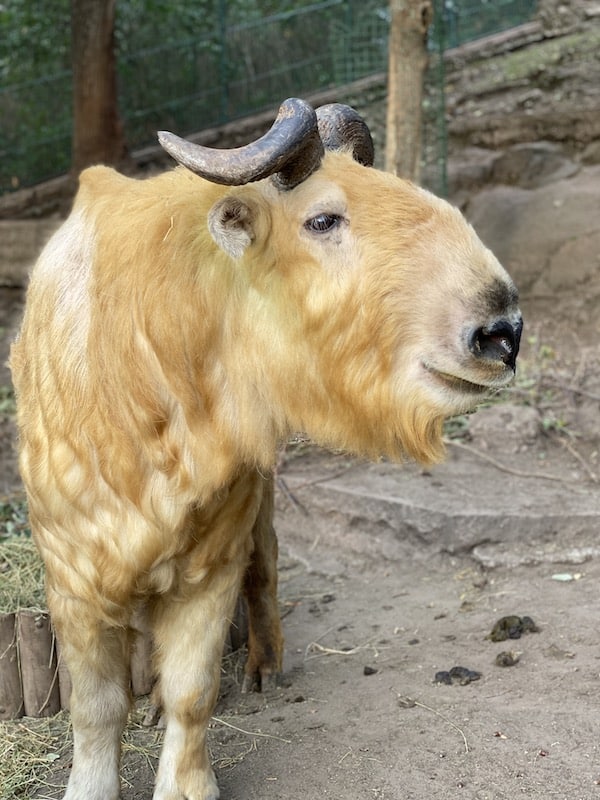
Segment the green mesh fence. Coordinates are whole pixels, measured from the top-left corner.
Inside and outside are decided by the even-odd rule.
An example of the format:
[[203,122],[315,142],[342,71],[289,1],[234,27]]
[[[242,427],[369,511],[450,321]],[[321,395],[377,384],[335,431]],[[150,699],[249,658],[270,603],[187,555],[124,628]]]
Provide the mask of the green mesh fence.
[[26,185],[30,185],[67,172],[70,164],[71,122],[71,100],[72,90],[71,73],[64,71],[46,78],[0,89],[0,193]]
[[179,42],[171,46],[138,52],[120,61],[120,94],[129,145],[135,147],[153,141],[157,127],[170,127],[183,134],[201,130],[275,106],[285,97],[300,95],[343,84],[384,70],[387,56],[387,16],[378,5],[360,0],[331,0],[240,25],[223,25],[222,36],[217,42],[213,37]]
[[444,7],[438,10],[443,15],[444,29],[444,45],[446,49],[451,48],[487,35],[503,31],[520,24],[530,19],[536,10],[537,0],[448,0],[437,5]]
[[[155,130],[167,127],[183,135],[274,107],[286,96],[304,95],[327,88],[342,87],[360,78],[386,72],[389,5],[381,0],[328,0],[241,24],[227,18],[227,3],[220,1],[217,28],[177,42],[128,53],[122,44],[118,65],[120,109],[129,148],[133,150],[156,141]],[[71,145],[71,74],[64,71],[39,80],[0,89],[0,192],[12,191],[64,173],[69,169]],[[507,28],[529,19],[535,10],[535,0],[435,0],[435,22],[431,35],[431,61],[425,99],[425,181],[438,191],[444,191],[445,150],[443,88],[443,50],[465,41]]]

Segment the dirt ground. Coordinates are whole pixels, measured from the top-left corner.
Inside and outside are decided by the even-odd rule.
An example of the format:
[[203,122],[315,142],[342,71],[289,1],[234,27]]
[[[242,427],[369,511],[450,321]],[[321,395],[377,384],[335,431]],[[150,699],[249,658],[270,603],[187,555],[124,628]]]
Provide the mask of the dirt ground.
[[[223,687],[209,740],[223,800],[314,800],[325,797],[359,800],[513,800],[517,797],[592,800],[600,797],[600,650],[599,646],[600,512],[600,173],[597,134],[575,133],[559,142],[540,121],[556,101],[557,80],[573,82],[561,88],[565,116],[580,91],[594,126],[600,118],[597,47],[584,65],[571,43],[572,58],[548,61],[540,80],[514,86],[510,99],[526,88],[539,113],[531,113],[533,129],[546,135],[527,139],[528,149],[506,139],[505,121],[501,150],[468,135],[452,161],[454,195],[485,239],[500,255],[522,290],[526,328],[517,381],[502,399],[448,426],[448,462],[426,472],[413,465],[365,464],[342,454],[323,453],[300,441],[288,446],[279,469],[276,526],[280,541],[280,600],[286,643],[281,685],[273,694],[240,695],[241,655],[224,661]],[[123,766],[123,800],[149,800],[160,730],[140,728],[144,701],[135,709]],[[0,493],[19,489],[11,448],[10,399],[1,399]],[[487,638],[499,617],[529,615],[540,629],[500,643]],[[33,798],[58,797],[68,769],[69,749],[61,749]],[[5,288],[0,294],[3,351],[20,314],[22,290]],[[481,675],[468,683],[439,683],[435,675],[459,665]],[[478,130],[492,130],[492,109],[471,105],[455,117],[478,120]],[[514,666],[499,666],[496,660],[501,652],[513,654]],[[520,114],[516,136],[526,123]]]

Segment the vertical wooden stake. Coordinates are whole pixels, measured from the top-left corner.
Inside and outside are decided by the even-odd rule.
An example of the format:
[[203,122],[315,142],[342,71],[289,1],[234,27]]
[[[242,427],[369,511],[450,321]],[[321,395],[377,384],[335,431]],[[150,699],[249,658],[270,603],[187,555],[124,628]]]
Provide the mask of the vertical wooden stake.
[[60,710],[60,699],[57,660],[49,614],[45,612],[27,609],[19,611],[17,615],[18,644],[19,650],[25,715],[37,717],[52,716]]
[[17,642],[16,617],[15,613],[1,613],[0,618],[0,720],[14,719],[23,716],[24,711],[23,702],[23,693],[19,666]]

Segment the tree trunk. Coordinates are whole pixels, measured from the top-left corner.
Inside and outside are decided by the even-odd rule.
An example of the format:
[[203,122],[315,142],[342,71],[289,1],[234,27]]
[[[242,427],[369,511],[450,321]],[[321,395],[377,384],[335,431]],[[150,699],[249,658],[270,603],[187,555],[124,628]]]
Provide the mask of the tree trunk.
[[123,130],[118,111],[117,82],[114,43],[115,0],[72,0],[71,9],[73,83],[73,140],[72,169],[76,174],[85,167],[95,163],[117,164],[125,157],[126,151]]
[[386,170],[408,179],[418,182],[420,173],[423,81],[428,60],[427,49],[427,32],[433,17],[432,0],[390,0],[391,22],[389,46],[388,98],[386,140]]

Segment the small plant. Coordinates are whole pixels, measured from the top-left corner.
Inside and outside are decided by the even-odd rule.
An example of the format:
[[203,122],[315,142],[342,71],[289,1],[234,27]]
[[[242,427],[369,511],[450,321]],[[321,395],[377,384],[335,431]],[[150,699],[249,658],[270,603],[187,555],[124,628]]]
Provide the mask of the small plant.
[[28,519],[27,503],[23,495],[16,495],[12,496],[0,496],[0,541],[5,537],[21,534],[30,535],[30,531]]
[[9,385],[0,386],[0,415],[4,415],[13,416],[16,412],[16,401],[13,388]]
[[444,424],[444,435],[447,439],[456,440],[463,440],[469,438],[469,423],[468,414],[451,417]]

